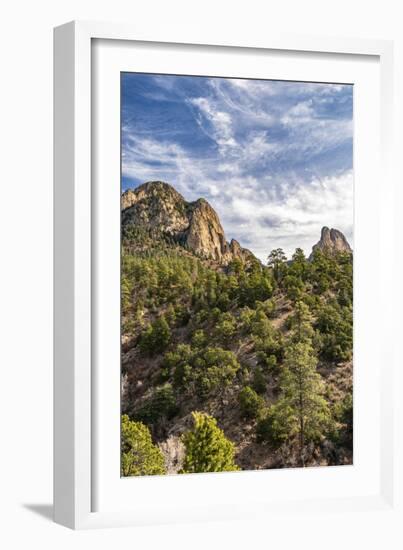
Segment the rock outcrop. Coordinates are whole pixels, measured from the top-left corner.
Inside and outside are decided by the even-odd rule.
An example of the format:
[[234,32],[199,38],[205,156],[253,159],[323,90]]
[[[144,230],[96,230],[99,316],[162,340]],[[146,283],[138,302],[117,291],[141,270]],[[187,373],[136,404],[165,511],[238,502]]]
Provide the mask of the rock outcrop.
[[190,221],[188,230],[186,232],[186,243],[189,248],[204,257],[210,257],[217,261],[222,261],[228,252],[228,246],[226,241],[224,232],[217,214],[205,199],[199,199],[195,202],[190,204]]
[[346,238],[343,233],[336,229],[330,229],[327,227],[323,227],[321,231],[321,236],[319,241],[312,248],[311,259],[315,251],[315,250],[319,250],[328,255],[333,255],[339,252],[345,252],[352,253],[352,250]]
[[148,182],[135,189],[129,189],[123,193],[121,198],[122,216],[122,226],[130,224],[145,228],[156,229],[172,235],[180,233],[186,230],[189,225],[189,220],[186,200],[171,186],[162,182]]
[[241,247],[239,243],[233,239],[228,244],[217,213],[206,200],[201,198],[193,202],[189,202],[169,184],[158,181],[146,183],[135,189],[131,189],[124,192],[121,199],[122,215],[122,226],[133,225],[162,232],[202,257],[211,259],[223,265],[227,265],[231,261],[236,258],[246,261],[254,258],[252,252]]

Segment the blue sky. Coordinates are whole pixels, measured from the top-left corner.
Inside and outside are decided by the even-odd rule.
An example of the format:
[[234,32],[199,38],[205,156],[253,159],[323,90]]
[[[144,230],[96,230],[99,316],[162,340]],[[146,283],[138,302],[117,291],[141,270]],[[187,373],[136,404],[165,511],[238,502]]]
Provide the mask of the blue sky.
[[282,247],[289,256],[298,245],[309,254],[312,246],[318,240],[323,224],[343,231],[352,246],[353,214],[353,89],[351,85],[329,84],[124,73],[122,79],[122,189],[133,188],[146,181],[159,180],[170,182],[189,202],[203,196],[217,211],[228,239],[235,238],[263,260],[273,248]]

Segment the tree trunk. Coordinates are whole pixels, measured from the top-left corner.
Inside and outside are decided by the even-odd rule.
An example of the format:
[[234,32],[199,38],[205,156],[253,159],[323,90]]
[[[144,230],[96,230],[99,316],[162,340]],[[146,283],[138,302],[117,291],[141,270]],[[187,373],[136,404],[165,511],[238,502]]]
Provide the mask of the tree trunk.
[[299,437],[300,451],[300,458],[301,466],[303,467],[305,466],[304,457],[304,413],[303,415],[304,409],[302,386],[301,374],[300,372],[299,381],[299,409],[300,431]]
[[303,416],[301,413],[300,420],[300,432],[299,436],[300,452],[300,458],[301,466],[303,467],[305,466],[304,455],[304,421]]

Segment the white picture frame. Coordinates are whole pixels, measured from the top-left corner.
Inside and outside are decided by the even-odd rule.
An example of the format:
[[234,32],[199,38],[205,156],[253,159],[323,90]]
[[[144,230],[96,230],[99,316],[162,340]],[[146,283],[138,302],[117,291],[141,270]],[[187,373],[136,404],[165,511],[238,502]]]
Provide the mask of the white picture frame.
[[[273,481],[287,485],[291,481],[299,489],[288,491],[282,500],[276,495],[267,498],[258,491],[266,472],[250,472],[185,476],[128,480],[137,482],[136,493],[151,494],[149,505],[130,503],[126,484],[126,497],[117,488],[118,480],[106,483],[110,490],[99,504],[99,486],[108,475],[108,465],[116,463],[116,423],[109,430],[104,408],[101,422],[99,402],[107,403],[106,389],[119,382],[119,373],[106,383],[97,370],[99,320],[104,318],[108,302],[99,305],[99,289],[102,284],[96,277],[97,268],[117,250],[107,246],[100,261],[96,243],[100,232],[99,219],[107,214],[103,206],[120,194],[120,188],[106,186],[113,194],[98,193],[96,186],[100,168],[94,155],[98,142],[114,122],[98,123],[99,98],[95,101],[99,52],[94,49],[101,40],[122,48],[138,45],[139,51],[129,53],[126,67],[146,51],[174,46],[175,51],[197,52],[201,60],[207,48],[210,56],[236,51],[248,60],[272,52],[287,56],[329,56],[325,62],[349,60],[355,55],[376,63],[376,69],[369,71],[376,79],[368,105],[379,106],[379,121],[374,120],[376,133],[368,147],[372,147],[367,169],[377,169],[382,176],[382,193],[375,181],[369,195],[363,230],[370,227],[370,214],[379,221],[371,235],[361,238],[362,249],[369,248],[371,236],[376,240],[375,261],[383,269],[375,270],[368,282],[381,286],[382,291],[374,300],[377,312],[390,302],[390,292],[394,284],[393,269],[381,260],[393,252],[393,230],[390,213],[393,209],[393,153],[392,132],[393,110],[393,43],[383,41],[283,35],[233,37],[228,30],[218,37],[210,35],[207,29],[199,38],[187,36],[185,32],[155,37],[130,26],[105,23],[72,22],[55,29],[54,51],[55,119],[55,260],[54,481],[55,521],[72,528],[83,528],[231,518],[260,517],[279,511],[297,513],[308,507],[312,514],[349,508],[353,511],[394,511],[396,473],[395,469],[393,376],[394,358],[390,335],[383,326],[380,330],[379,348],[367,348],[374,368],[362,395],[379,401],[378,416],[373,418],[374,425],[379,427],[375,452],[377,461],[364,472],[359,484],[354,485],[358,468],[328,477],[324,469],[297,471],[278,471]],[[103,78],[108,77],[108,70],[118,71],[115,52],[104,61]],[[141,70],[157,71],[150,55],[142,58]],[[113,438],[114,451],[108,452],[102,435],[103,430]],[[172,495],[168,502],[155,505],[165,488]],[[207,488],[198,505],[189,497]],[[214,502],[209,503],[208,497],[214,485],[219,488]],[[116,160],[117,144],[116,139],[110,145]],[[166,73],[175,70],[165,59]],[[360,306],[365,320],[364,295]],[[218,497],[224,493],[229,495],[226,501]],[[99,462],[99,454],[110,457]],[[363,330],[359,341],[366,343]],[[334,492],[327,494],[327,482]],[[116,272],[108,275],[116,281]]]

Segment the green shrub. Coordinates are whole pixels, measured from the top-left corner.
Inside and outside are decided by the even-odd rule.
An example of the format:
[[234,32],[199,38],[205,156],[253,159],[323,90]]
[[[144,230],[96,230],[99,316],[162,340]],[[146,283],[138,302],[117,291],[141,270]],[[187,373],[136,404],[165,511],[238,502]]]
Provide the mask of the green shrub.
[[248,334],[251,332],[252,324],[255,313],[252,309],[246,306],[241,310],[239,318],[240,319],[242,331],[246,334]]
[[240,469],[234,461],[235,447],[233,443],[225,437],[224,433],[217,425],[216,419],[204,413],[198,412],[193,412],[193,429],[185,433],[182,438],[185,448],[185,457],[182,470],[178,473],[193,473],[212,472],[235,471]]
[[193,356],[192,348],[186,344],[179,344],[174,352],[166,352],[163,362],[163,368],[165,368],[170,376],[173,372],[173,382],[176,387],[182,387],[187,385],[191,378],[191,369],[192,371],[191,363]]
[[268,354],[263,351],[258,351],[256,355],[257,357],[258,363],[263,369],[266,373],[275,373],[278,369],[277,370],[278,364],[277,357],[273,354]]
[[270,299],[263,302],[256,302],[256,309],[259,311],[263,311],[267,317],[271,318],[275,315],[276,307],[275,302],[271,299]]
[[219,296],[216,302],[217,306],[222,312],[226,312],[228,309],[230,305],[230,300],[228,295],[226,292],[222,292]]
[[282,283],[284,289],[289,299],[294,302],[299,299],[300,299],[303,294],[304,286],[305,286],[302,280],[298,277],[289,273],[284,279]]
[[127,415],[123,415],[121,426],[121,470],[122,476],[161,475],[166,473],[165,468],[163,455],[160,449],[152,443],[151,435],[147,427],[140,422],[131,421]]
[[254,307],[257,301],[263,302],[271,297],[273,292],[273,286],[271,277],[267,270],[263,270],[260,266],[256,266],[251,273],[245,274],[240,278],[239,287],[237,290],[237,299],[240,306],[247,306]]
[[331,439],[338,444],[342,443],[351,449],[353,445],[353,398],[352,393],[347,393],[344,397],[335,403],[333,409],[333,415],[337,428],[330,435]]
[[199,329],[194,332],[192,338],[191,342],[193,347],[195,348],[199,348],[203,347],[206,343],[207,339],[205,334],[203,330]]
[[139,345],[141,350],[145,353],[152,355],[162,353],[166,348],[170,342],[171,338],[171,330],[168,323],[165,318],[165,316],[161,316],[150,325],[147,328],[141,337]]
[[233,381],[240,367],[236,357],[233,352],[217,347],[215,348],[208,348],[203,354],[198,356],[194,362],[195,372],[195,380],[199,395],[205,397],[210,394],[225,390]]
[[352,355],[353,333],[352,329],[353,325],[352,309],[349,307],[340,307],[337,303],[325,305],[321,308],[315,325],[320,334],[319,342],[320,344],[320,354],[323,359],[336,362],[349,360]]
[[168,419],[172,418],[177,413],[178,409],[173,389],[170,383],[165,383],[165,384],[154,389],[150,397],[135,414],[135,419],[151,425],[157,422],[163,418]]
[[241,415],[245,418],[252,419],[258,417],[259,412],[262,408],[264,402],[262,398],[249,386],[245,386],[239,393],[239,403]]
[[279,425],[275,407],[271,406],[262,410],[256,426],[256,439],[258,443],[267,443],[273,446],[278,446],[285,438],[287,430],[284,430],[284,425]]
[[257,366],[254,370],[253,374],[252,385],[253,388],[257,393],[262,394],[266,392],[266,386],[267,388],[266,380],[261,368]]
[[214,335],[218,342],[222,343],[223,345],[228,346],[233,340],[237,328],[236,323],[234,316],[229,313],[224,313],[220,318],[220,319],[214,330]]

